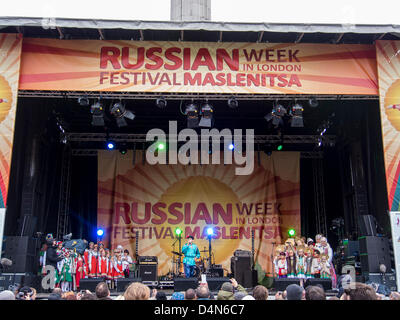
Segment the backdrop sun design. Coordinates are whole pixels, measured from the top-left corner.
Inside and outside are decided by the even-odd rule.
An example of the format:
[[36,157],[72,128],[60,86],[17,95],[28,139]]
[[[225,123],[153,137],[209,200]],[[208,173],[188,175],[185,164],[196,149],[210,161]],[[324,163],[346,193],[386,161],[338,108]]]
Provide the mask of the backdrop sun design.
[[[251,228],[257,228],[255,235],[255,245],[257,261],[265,271],[271,272],[270,256],[272,248],[271,241],[281,242],[281,234],[290,227],[300,228],[300,218],[299,179],[298,175],[299,157],[297,152],[284,157],[274,153],[272,157],[263,156],[261,164],[256,166],[253,174],[249,176],[236,176],[234,165],[152,165],[137,163],[133,168],[132,161],[133,153],[130,151],[122,157],[118,152],[113,152],[116,168],[107,160],[102,160],[102,152],[99,153],[99,201],[98,221],[101,226],[112,226],[110,234],[111,245],[114,249],[119,243],[134,250],[135,246],[134,234],[130,228],[135,227],[135,231],[139,231],[139,255],[154,255],[159,257],[159,273],[164,274],[172,270],[172,250],[178,251],[178,243],[172,246],[176,238],[174,231],[178,227],[184,231],[183,237],[193,233],[200,250],[208,250],[208,240],[204,233],[206,226],[212,225],[216,227],[217,235],[212,241],[215,263],[222,264],[228,271],[230,267],[230,258],[236,249],[251,250]],[[136,159],[141,159],[140,151],[137,151]],[[109,173],[102,161],[107,161]],[[259,227],[264,227],[260,237]],[[118,212],[119,222],[115,219]],[[284,175],[283,171],[292,171]],[[135,214],[136,223],[132,220]],[[110,151],[106,153],[110,159]],[[112,172],[116,172],[114,179]]]
[[400,105],[400,43],[397,41],[377,41],[377,46],[376,44],[380,95],[380,104],[383,141],[387,186],[389,201],[389,209],[393,211],[400,211],[400,146],[399,142],[400,138],[400,110],[391,106],[396,105]]

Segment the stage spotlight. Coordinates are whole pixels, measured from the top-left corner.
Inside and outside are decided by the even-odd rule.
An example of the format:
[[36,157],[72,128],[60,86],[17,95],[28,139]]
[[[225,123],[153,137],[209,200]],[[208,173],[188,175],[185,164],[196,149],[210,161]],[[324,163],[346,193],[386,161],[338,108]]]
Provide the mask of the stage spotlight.
[[234,144],[229,144],[228,149],[230,150],[234,150]]
[[198,116],[198,112],[197,107],[194,103],[189,103],[191,104],[187,105],[184,113],[187,117],[187,128],[197,128],[199,124]]
[[161,97],[161,98],[156,99],[156,106],[161,109],[163,109],[167,106],[167,102],[165,98]]
[[123,155],[125,155],[127,152],[128,151],[125,143],[122,143],[119,148],[119,152]]
[[86,97],[82,97],[78,98],[78,103],[82,106],[88,106],[90,103],[88,98]]
[[276,128],[283,125],[283,121],[282,118],[287,112],[287,111],[282,105],[278,104],[276,104],[273,108],[271,112],[264,117],[267,122],[271,121],[272,123]]
[[238,107],[238,102],[235,97],[232,97],[228,99],[227,103],[230,108],[234,109]]
[[282,144],[278,144],[276,148],[277,151],[282,151],[283,149],[283,145]]
[[178,228],[175,229],[175,235],[176,233],[177,237],[180,237],[182,234],[182,229]]
[[165,143],[161,142],[159,144],[158,142],[157,149],[160,150],[164,150],[166,147]]
[[104,230],[100,228],[98,229],[97,230],[97,235],[98,237],[102,237],[104,234]]
[[115,117],[118,127],[122,127],[127,126],[127,122],[126,122],[125,118],[132,120],[134,120],[135,116],[132,112],[126,109],[125,105],[120,102],[117,102],[111,106],[110,113]]
[[206,127],[210,128],[212,127],[213,117],[213,108],[210,104],[206,103],[201,107],[200,111],[201,119],[199,123],[199,127]]
[[288,231],[288,236],[292,238],[296,235],[296,230],[292,228],[291,227]]
[[290,118],[291,127],[304,127],[303,117],[303,113],[304,109],[300,104],[297,103],[293,105],[290,110],[291,120]]
[[210,228],[207,228],[206,232],[207,232],[208,237],[212,237],[214,234],[214,229],[212,227],[208,227]]
[[94,126],[104,126],[104,109],[102,103],[99,101],[95,103],[91,106],[92,122],[90,123]]
[[311,97],[308,102],[309,102],[310,107],[314,108],[318,107],[319,103],[318,101],[315,97]]
[[108,150],[113,150],[115,147],[115,142],[109,140],[106,142],[106,146]]

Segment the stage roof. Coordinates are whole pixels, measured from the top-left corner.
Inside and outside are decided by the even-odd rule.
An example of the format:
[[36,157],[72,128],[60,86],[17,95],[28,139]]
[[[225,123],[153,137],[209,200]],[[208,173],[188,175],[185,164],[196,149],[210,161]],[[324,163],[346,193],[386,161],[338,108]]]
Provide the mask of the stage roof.
[[334,24],[298,24],[276,23],[250,23],[203,21],[139,21],[105,20],[83,19],[51,18],[7,17],[0,17],[0,33],[21,33],[26,37],[72,39],[138,40],[167,41],[252,42],[289,43],[335,43],[358,44],[370,44],[377,40],[400,40],[400,25],[356,25]]

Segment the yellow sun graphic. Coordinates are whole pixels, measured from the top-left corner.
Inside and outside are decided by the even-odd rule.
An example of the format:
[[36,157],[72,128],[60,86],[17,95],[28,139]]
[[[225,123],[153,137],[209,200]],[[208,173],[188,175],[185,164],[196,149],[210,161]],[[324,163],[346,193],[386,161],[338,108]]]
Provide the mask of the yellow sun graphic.
[[2,76],[0,76],[0,123],[6,118],[11,108],[12,104],[12,91],[10,86],[7,80]]
[[[384,103],[385,108],[385,112],[388,118],[388,119],[394,128],[398,131],[400,131],[400,79],[396,81],[395,81],[389,88],[386,93]],[[398,108],[393,108],[392,106],[397,104]]]

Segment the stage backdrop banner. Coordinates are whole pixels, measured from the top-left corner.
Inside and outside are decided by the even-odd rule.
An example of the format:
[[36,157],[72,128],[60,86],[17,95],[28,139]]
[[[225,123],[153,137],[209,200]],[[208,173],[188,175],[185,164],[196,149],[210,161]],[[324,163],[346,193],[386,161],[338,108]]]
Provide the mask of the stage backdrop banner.
[[283,44],[181,42],[81,40],[63,40],[24,38],[20,83],[20,89],[36,90],[88,91],[172,92],[179,93],[193,92],[198,93],[221,93],[232,94],[236,93],[257,94],[275,93],[286,94],[347,94],[378,95],[375,49],[373,45]]
[[392,235],[393,249],[394,258],[395,262],[396,278],[397,287],[397,291],[400,291],[400,212],[390,212],[390,218]]
[[[295,228],[300,235],[300,154],[296,152],[274,152],[270,157],[262,152],[259,165],[256,160],[253,175],[243,176],[235,175],[235,165],[155,165],[143,164],[141,151],[136,151],[136,165],[133,160],[133,150],[123,156],[117,151],[101,150],[98,155],[98,226],[106,229],[105,244],[113,249],[118,245],[128,248],[131,254],[135,252],[135,234],[139,231],[139,256],[157,256],[159,260],[159,274],[166,274],[172,270],[172,251],[180,251],[174,230],[179,227],[183,230],[182,246],[185,242],[188,235],[193,235],[200,250],[208,251],[209,245],[205,231],[210,226],[215,227],[216,235],[212,240],[212,249],[216,264],[222,264],[226,270],[230,272],[230,259],[236,249],[251,250],[252,244],[251,229],[255,230],[255,254],[259,276],[272,271],[271,255],[274,243],[278,244],[286,240],[288,228]],[[202,257],[208,254],[202,251]]]
[[1,34],[0,37],[0,192],[0,208],[6,208],[12,150],[14,129],[18,90],[18,84],[20,67],[20,63],[22,40],[22,36],[18,34]]
[[380,95],[379,94],[383,142],[385,163],[388,198],[390,211],[400,211],[400,118],[400,41],[377,41],[376,45]]

